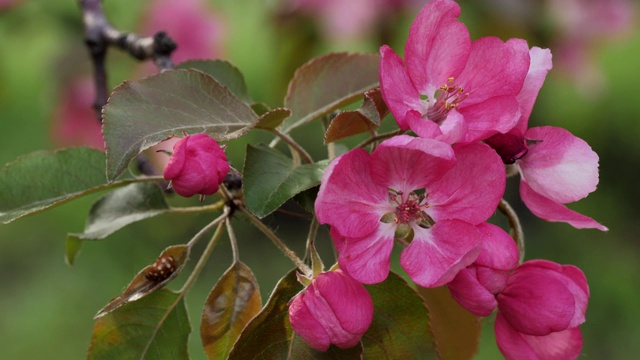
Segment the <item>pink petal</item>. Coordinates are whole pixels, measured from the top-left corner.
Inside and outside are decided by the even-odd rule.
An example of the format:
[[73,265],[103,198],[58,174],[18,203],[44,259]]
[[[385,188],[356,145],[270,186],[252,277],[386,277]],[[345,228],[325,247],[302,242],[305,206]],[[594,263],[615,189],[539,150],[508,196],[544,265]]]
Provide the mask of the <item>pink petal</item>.
[[474,275],[475,269],[471,268],[466,268],[461,270],[452,281],[447,284],[453,298],[462,306],[474,315],[483,317],[490,315],[497,306],[497,302],[493,294],[486,289],[478,280]]
[[346,238],[334,231],[331,232],[339,252],[338,261],[341,268],[352,277],[362,283],[369,284],[378,283],[383,281],[387,278],[390,267],[390,255],[393,247],[396,224],[381,223],[377,230],[373,233],[362,238]]
[[[441,130],[439,125],[432,121],[427,119],[423,119],[421,114],[417,111],[411,110],[406,113],[405,120],[411,130],[415,132],[419,137],[427,139],[440,139],[443,134]],[[451,141],[446,143],[452,143]],[[457,112],[455,113],[459,116]],[[450,117],[451,115],[447,116]]]
[[171,156],[164,170],[164,179],[170,180],[176,177],[181,173],[184,166],[186,162],[187,156],[186,146],[190,138],[191,137],[186,137],[179,140],[173,145],[173,151]]
[[437,287],[452,281],[459,271],[472,263],[480,253],[481,245],[481,235],[475,226],[459,220],[443,220],[437,222],[431,229],[424,229],[416,225],[412,226],[415,234],[413,239],[409,246],[402,251],[400,262],[402,266],[414,282],[423,287]]
[[411,26],[408,39],[405,48],[405,56],[408,72],[417,90],[423,94],[432,95],[439,86],[446,84],[449,77],[457,77],[465,66],[471,45],[468,29],[456,19],[460,14],[460,7],[452,0],[438,0],[430,3],[422,9],[418,16]]
[[[448,114],[445,120],[441,123],[440,128],[442,135],[435,137],[435,139],[444,142],[448,144],[453,144],[464,138],[468,131],[468,125],[463,115],[453,108]],[[419,136],[421,135],[417,133]]]
[[529,146],[529,151],[518,163],[523,177],[534,191],[554,201],[561,203],[573,202],[583,198],[595,190],[598,182],[598,156],[585,141],[573,135],[569,131],[556,127],[545,126],[528,129],[525,135],[526,139],[541,141]]
[[515,96],[509,95],[504,96],[499,96],[491,98],[479,103],[468,106],[462,106],[458,109],[463,115],[466,121],[468,129],[463,142],[471,142],[485,139],[499,132],[506,133],[515,126],[520,114],[519,105]]
[[562,360],[575,359],[580,355],[583,342],[581,333],[578,327],[572,328],[562,331],[549,334],[545,336],[534,336],[522,334],[513,328],[504,318],[499,311],[495,321],[495,327],[496,341],[500,350],[507,360]]
[[517,246],[513,238],[505,231],[501,228],[493,224],[487,223],[480,223],[477,227],[484,235],[482,243],[482,251],[474,264],[494,269],[510,271],[514,269],[518,264],[519,256]]
[[427,201],[430,205],[429,214],[437,221],[441,219],[460,219],[475,225],[486,221],[494,212],[505,188],[505,168],[500,158],[488,145],[481,143],[473,143],[465,145],[455,145],[454,150],[458,161],[454,167],[436,182],[429,186],[428,190]]
[[552,56],[549,49],[543,49],[536,47],[532,47],[529,52],[531,60],[529,70],[525,79],[522,89],[518,95],[517,99],[520,105],[520,119],[516,127],[521,133],[525,133],[528,127],[528,122],[531,112],[540,89],[542,86],[548,72],[552,67]]
[[565,222],[579,229],[588,228],[593,228],[608,232],[608,228],[602,225],[591,218],[569,209],[565,206],[541,195],[537,193],[528,185],[526,181],[521,180],[520,187],[520,194],[521,198],[525,204],[531,211],[535,215],[547,221],[554,222]]
[[467,64],[464,70],[455,81],[464,88],[464,92],[469,92],[469,96],[462,102],[461,107],[481,103],[493,97],[508,95],[515,97],[522,88],[530,63],[528,46],[524,40],[518,39],[510,39],[506,43],[495,37],[484,37],[473,42]]
[[408,193],[417,189],[422,189],[441,178],[455,164],[454,153],[449,145],[435,140],[418,138],[405,135],[401,135],[382,142],[371,155],[371,176],[376,183],[392,189]]
[[374,182],[371,177],[370,162],[371,155],[361,149],[355,149],[333,160],[325,172],[315,205],[315,209],[319,222],[323,224],[327,223],[336,228],[344,237],[361,237],[372,233],[379,227],[381,215],[394,209],[388,202],[388,189]]
[[317,309],[310,309],[305,299],[308,296],[306,292],[302,292],[293,298],[289,306],[289,319],[294,331],[301,337],[312,347],[320,351],[326,351],[330,346],[331,342],[329,336],[325,330],[324,326],[316,319],[316,313]]
[[403,130],[409,130],[409,124],[404,115],[410,110],[415,110],[421,113],[426,110],[425,105],[421,102],[419,94],[412,83],[401,59],[389,46],[383,45],[380,49],[381,56],[379,73],[381,93],[389,109],[394,116],[399,127]]
[[570,328],[576,309],[576,302],[572,293],[562,280],[552,271],[524,266],[518,268],[511,274],[505,287],[497,297],[499,310],[512,327],[518,331],[526,334],[540,336]]

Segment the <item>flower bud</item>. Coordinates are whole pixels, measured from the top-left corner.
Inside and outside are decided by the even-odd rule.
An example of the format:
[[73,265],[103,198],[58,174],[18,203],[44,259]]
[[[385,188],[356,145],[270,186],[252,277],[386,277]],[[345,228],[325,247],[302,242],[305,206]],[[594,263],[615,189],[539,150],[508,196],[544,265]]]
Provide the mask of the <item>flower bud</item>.
[[342,349],[350,348],[358,344],[362,336],[368,330],[373,318],[373,305],[371,297],[363,285],[352,278],[341,270],[337,270],[323,273],[316,277],[309,286],[293,298],[289,307],[290,322],[295,332],[313,348],[325,352],[332,343]]
[[167,165],[164,170],[164,178],[171,181],[172,186],[176,193],[185,197],[190,197],[196,194],[207,195],[211,195],[217,192],[220,184],[224,179],[229,170],[229,165],[225,153],[216,140],[205,134],[195,134],[197,135],[187,136],[174,144],[173,149],[173,153]]

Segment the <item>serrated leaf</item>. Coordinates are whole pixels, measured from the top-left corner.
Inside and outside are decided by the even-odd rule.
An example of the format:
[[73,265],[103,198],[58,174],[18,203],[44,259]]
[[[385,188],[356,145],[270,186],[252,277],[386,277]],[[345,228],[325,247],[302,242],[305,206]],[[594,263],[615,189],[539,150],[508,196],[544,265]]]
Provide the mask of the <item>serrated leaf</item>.
[[418,287],[418,292],[424,299],[430,313],[431,324],[431,328],[435,341],[438,352],[443,360],[457,360],[472,359],[478,351],[479,341],[481,333],[481,318],[474,315],[469,312],[461,306],[452,298],[448,289],[444,286],[436,288],[426,288]]
[[247,133],[259,118],[249,106],[234,95],[230,90],[208,75],[196,70],[170,70],[138,81],[126,81],[115,89],[103,111],[103,134],[107,151],[107,178],[111,181],[126,169],[130,161],[142,151],[172,136],[180,135],[184,132],[189,134],[206,133],[220,141],[235,139]]
[[170,208],[165,199],[164,193],[156,183],[135,183],[115,190],[109,193],[95,202],[92,207],[86,222],[84,232],[76,234],[69,234],[67,239],[74,238],[84,240],[93,240],[102,239],[116,231],[132,223],[158,215],[165,212]]
[[293,270],[280,280],[270,297],[267,303],[259,314],[251,320],[236,342],[233,349],[229,355],[229,359],[245,360],[258,359],[289,359],[293,360],[320,359],[341,359],[345,360],[360,359],[362,350],[360,346],[349,349],[340,349],[333,346],[326,352],[317,351],[307,345],[300,337],[295,335],[289,321],[288,308],[288,303],[303,287],[296,279],[296,270]]
[[365,98],[360,108],[356,110],[344,111],[335,116],[331,122],[325,134],[325,143],[329,143],[378,128],[383,118],[387,115],[389,111],[383,100],[379,88],[368,91],[364,94]]
[[292,111],[292,116],[283,124],[282,131],[286,133],[297,127],[331,112],[360,98],[363,93],[378,86],[378,71],[380,58],[378,54],[359,54],[333,53],[313,59],[298,69],[289,85],[287,94],[285,99],[284,106]]
[[365,359],[389,359],[408,360],[439,359],[435,348],[429,325],[429,312],[425,306],[419,294],[407,284],[405,280],[391,271],[388,277],[382,284],[365,285],[373,300],[374,306],[374,319],[369,329],[362,338]]
[[[94,316],[94,319],[107,315],[125,304],[139,300],[161,288],[178,275],[184,266],[189,255],[190,247],[183,245],[175,245],[169,247],[163,251],[156,262],[147,266],[138,273],[124,291],[120,295],[113,299]],[[159,279],[155,279],[151,277],[162,258],[166,260],[169,256],[173,259],[173,270],[165,274],[167,275]]]
[[319,184],[323,173],[329,162],[324,161],[296,166],[292,160],[278,151],[263,145],[254,146],[248,145],[244,170],[244,177],[243,182],[246,207],[258,217],[263,217],[274,211],[286,201],[301,192]]
[[5,166],[0,172],[0,222],[7,223],[24,216],[41,211],[79,197],[108,187],[106,184],[107,180],[104,173],[105,156],[103,152],[94,149],[84,148],[73,148],[52,152],[39,151],[21,157]]
[[286,119],[291,115],[291,111],[289,109],[281,108],[277,108],[268,111],[262,114],[259,119],[255,127],[260,129],[267,130],[271,130],[276,128]]
[[[187,350],[188,337],[191,330],[184,300],[180,300],[175,308],[171,309],[178,297],[177,293],[167,290],[160,290],[139,301],[128,304],[111,313],[97,319],[94,326],[87,359],[96,360],[131,359],[159,360],[172,359],[180,360],[189,358]],[[162,324],[160,322],[168,311],[170,311],[168,316]]]
[[241,262],[237,262],[230,267],[217,282],[206,300],[201,319],[200,334],[206,355],[210,359],[226,359],[233,345],[246,325],[260,310],[262,304],[258,284],[250,268]]
[[254,103],[248,92],[248,90],[243,76],[239,69],[227,61],[217,59],[215,60],[192,60],[183,62],[174,67],[174,69],[195,69],[205,73],[211,76],[221,84],[225,86],[237,97],[244,102],[249,104]]

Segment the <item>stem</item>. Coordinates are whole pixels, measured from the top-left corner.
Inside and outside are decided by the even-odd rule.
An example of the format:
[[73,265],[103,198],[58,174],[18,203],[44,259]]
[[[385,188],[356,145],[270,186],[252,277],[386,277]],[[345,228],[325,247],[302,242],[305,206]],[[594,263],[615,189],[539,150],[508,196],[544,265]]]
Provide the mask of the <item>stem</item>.
[[310,248],[315,242],[316,237],[319,226],[319,223],[315,215],[312,219],[310,226],[306,244],[306,250],[305,259],[308,258],[309,252],[310,252]]
[[223,213],[217,218],[200,230],[187,244],[187,246],[191,248],[198,240],[212,228],[218,225],[225,219],[229,216],[230,210],[227,206]]
[[511,234],[517,244],[519,253],[519,264],[523,264],[525,256],[525,250],[524,233],[519,219],[515,211],[505,199],[501,199],[499,203],[498,208],[507,218],[509,225],[511,229]]
[[238,263],[239,261],[239,255],[237,241],[235,234],[231,225],[230,219],[228,216],[225,220],[226,225],[228,233],[230,240],[234,262],[234,263]]
[[194,284],[204,267],[214,248],[222,234],[224,227],[222,222],[219,225],[200,258],[194,269],[179,292],[178,296],[174,302],[170,305],[165,313],[158,323],[147,344],[140,357],[142,359],[144,358],[152,343],[160,329],[170,314],[184,297],[193,284]]
[[289,136],[276,129],[273,129],[272,132],[279,137],[298,153],[307,163],[312,163],[314,162],[312,158],[307,151],[303,148],[294,140]]
[[245,208],[241,205],[239,209],[253,224],[255,226],[268,237],[272,240],[275,245],[294,263],[303,274],[307,276],[311,276],[312,272],[310,268],[290,249],[265,225]]
[[199,212],[218,211],[224,208],[225,202],[221,200],[209,205],[204,206],[182,207],[173,207],[169,208],[167,212],[172,213],[190,213]]
[[392,137],[398,135],[402,134],[405,132],[401,129],[399,129],[394,131],[374,136],[364,141],[355,147],[361,148],[365,147],[370,144],[380,140],[384,140]]

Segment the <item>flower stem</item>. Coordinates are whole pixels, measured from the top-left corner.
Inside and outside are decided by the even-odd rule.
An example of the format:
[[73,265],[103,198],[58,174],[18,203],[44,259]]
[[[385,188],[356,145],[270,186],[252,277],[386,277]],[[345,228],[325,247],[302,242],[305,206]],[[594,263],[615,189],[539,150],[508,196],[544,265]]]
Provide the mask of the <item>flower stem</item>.
[[298,153],[307,163],[314,163],[312,158],[307,151],[303,148],[294,140],[289,136],[276,129],[273,129],[272,132],[279,137]]
[[218,201],[212,204],[204,206],[182,207],[173,207],[169,208],[167,212],[172,213],[189,213],[200,212],[217,211],[223,209],[225,202],[223,201]]
[[283,243],[281,239],[276,235],[264,224],[245,208],[241,206],[239,209],[253,224],[255,226],[268,237],[272,240],[275,245],[292,261],[303,274],[307,276],[311,276],[312,272],[310,268],[290,249]]
[[214,227],[218,225],[225,219],[229,216],[230,211],[231,210],[227,207],[221,215],[203,228],[188,242],[186,246],[188,246],[190,249],[203,236]]
[[405,132],[401,129],[399,129],[394,131],[374,136],[364,141],[355,147],[362,148],[363,148],[377,141],[384,140],[403,133]]
[[524,262],[525,254],[525,249],[524,232],[521,224],[516,212],[505,199],[501,199],[498,205],[498,209],[507,217],[511,231],[510,230],[511,235],[517,243],[519,254],[519,264],[522,264]]
[[235,234],[231,225],[230,219],[228,216],[225,220],[225,225],[226,223],[227,230],[229,237],[233,255],[234,263],[238,263],[239,259],[239,255],[237,241]]

